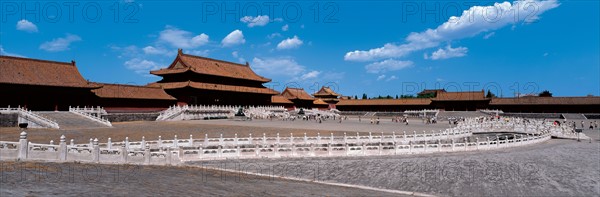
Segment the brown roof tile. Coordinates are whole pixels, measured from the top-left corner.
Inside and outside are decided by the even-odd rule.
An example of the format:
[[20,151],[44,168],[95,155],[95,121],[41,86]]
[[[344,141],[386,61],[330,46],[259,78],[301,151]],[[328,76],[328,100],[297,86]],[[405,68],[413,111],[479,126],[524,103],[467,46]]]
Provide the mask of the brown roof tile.
[[324,86],[316,93],[312,95],[315,96],[339,96],[341,95],[337,93],[330,89],[329,87]]
[[185,82],[176,82],[158,83],[154,83],[147,85],[153,87],[161,87],[165,89],[175,89],[189,87],[198,89],[209,90],[223,91],[236,92],[253,93],[260,94],[269,94],[274,95],[279,94],[277,91],[267,88],[248,87],[244,86],[225,85],[219,84],[206,83],[198,82],[187,81]]
[[175,60],[168,68],[152,71],[150,72],[151,74],[160,75],[179,73],[190,71],[200,74],[202,74],[241,79],[263,82],[270,82],[270,79],[260,76],[251,69],[249,65],[240,64],[219,60],[203,57],[186,54],[183,54],[180,50]]
[[290,100],[296,99],[303,100],[314,100],[314,98],[312,97],[302,89],[300,88],[294,88],[286,87],[286,89],[280,94]]
[[271,98],[271,103],[289,104],[293,104],[293,102],[284,97],[280,95],[273,95]]
[[336,105],[338,106],[359,105],[429,105],[432,101],[428,98],[406,98],[404,99],[343,99],[339,101]]
[[431,100],[438,101],[459,101],[478,100],[487,100],[487,98],[485,98],[485,94],[483,91],[465,92],[444,92],[440,91],[439,93],[438,91],[436,97]]
[[51,86],[68,87],[87,88],[96,88],[98,87],[93,85],[84,79],[79,72],[74,62],[68,63],[33,59],[5,56],[0,56],[0,83],[32,85]]
[[317,99],[313,101],[313,104],[316,105],[327,105],[329,104],[320,99]]
[[102,87],[98,89],[92,90],[98,97],[103,98],[113,98],[136,99],[145,99],[168,100],[175,100],[177,99],[167,94],[163,89],[158,87],[139,86],[116,84],[107,84],[100,83],[96,84]]
[[491,100],[490,105],[600,105],[600,97],[594,97],[531,97],[509,98],[494,98]]

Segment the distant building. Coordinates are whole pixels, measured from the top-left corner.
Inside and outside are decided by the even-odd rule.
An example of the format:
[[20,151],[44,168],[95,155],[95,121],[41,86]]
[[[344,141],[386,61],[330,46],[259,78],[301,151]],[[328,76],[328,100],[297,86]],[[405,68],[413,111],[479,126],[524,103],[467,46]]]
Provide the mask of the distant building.
[[338,97],[341,95],[337,93],[330,89],[332,88],[324,86],[320,89],[320,90],[313,94],[312,95],[316,98],[321,100],[328,104],[336,105],[339,101]]
[[294,88],[286,87],[286,89],[280,94],[284,97],[293,102],[295,107],[300,108],[304,108],[311,109],[313,106],[313,102],[315,99],[308,94],[304,89],[298,88]]
[[197,56],[184,54],[180,48],[175,59],[168,68],[151,71],[150,73],[164,78],[158,82],[147,85],[153,87],[162,87],[170,95],[176,98],[179,105],[254,105],[270,105],[272,96],[279,92],[265,87],[261,84],[271,82],[271,79],[265,78],[253,72],[248,63],[244,64],[240,64]]
[[95,106],[102,106],[107,112],[111,113],[134,112],[156,112],[164,110],[170,106],[175,105],[177,99],[169,95],[160,87],[151,87],[131,85],[115,84],[96,83],[100,88],[91,91],[97,96],[95,103]]

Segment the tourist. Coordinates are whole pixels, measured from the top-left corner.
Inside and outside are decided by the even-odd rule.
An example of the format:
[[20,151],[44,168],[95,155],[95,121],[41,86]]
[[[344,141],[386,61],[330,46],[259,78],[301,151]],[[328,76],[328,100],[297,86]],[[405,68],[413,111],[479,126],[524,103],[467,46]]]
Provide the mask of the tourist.
[[361,116],[358,116],[358,119],[360,123],[361,121]]
[[378,118],[377,116],[376,124],[378,125],[380,122],[379,116]]
[[591,129],[589,130],[594,129],[593,124],[590,120],[590,124],[589,129]]

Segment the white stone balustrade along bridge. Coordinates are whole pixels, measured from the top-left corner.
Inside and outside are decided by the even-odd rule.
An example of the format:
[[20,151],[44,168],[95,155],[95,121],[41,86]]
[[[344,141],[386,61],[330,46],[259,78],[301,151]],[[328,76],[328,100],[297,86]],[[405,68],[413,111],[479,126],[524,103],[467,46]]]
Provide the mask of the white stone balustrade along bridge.
[[[159,135],[158,140],[146,141],[144,137],[139,141],[130,141],[128,137],[122,142],[112,142],[110,137],[107,143],[99,143],[97,139],[90,139],[89,143],[75,144],[73,140],[67,141],[64,135],[60,137],[60,141],[57,145],[52,141],[48,144],[32,143],[28,141],[26,132],[22,132],[18,142],[0,141],[0,159],[5,160],[33,160],[59,162],[77,161],[84,162],[122,164],[175,165],[186,161],[227,159],[305,157],[373,156],[378,155],[422,154],[443,152],[476,151],[522,146],[545,141],[557,134],[567,135],[572,132],[572,128],[565,126],[558,126],[546,121],[536,120],[524,121],[520,119],[495,119],[491,120],[472,118],[460,123],[455,127],[439,131],[421,132],[406,132],[387,134],[363,134],[336,136],[331,135],[303,136],[295,136],[291,134],[287,136],[253,136],[226,138],[222,137],[194,139],[191,134],[188,139],[180,139],[176,136],[172,139],[164,139]],[[477,134],[486,134],[486,137],[478,138]]]

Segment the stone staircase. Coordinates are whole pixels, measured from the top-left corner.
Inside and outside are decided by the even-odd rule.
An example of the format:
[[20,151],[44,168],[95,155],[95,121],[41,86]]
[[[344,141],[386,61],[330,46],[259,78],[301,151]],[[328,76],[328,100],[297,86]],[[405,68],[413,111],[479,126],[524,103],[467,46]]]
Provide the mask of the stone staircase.
[[564,113],[566,114],[561,114],[562,118],[568,120],[583,120],[588,119],[582,114],[576,114]]
[[55,121],[60,127],[60,129],[71,129],[92,128],[96,128],[109,127],[102,124],[94,121],[73,113],[69,112],[36,112],[37,114],[51,120]]

